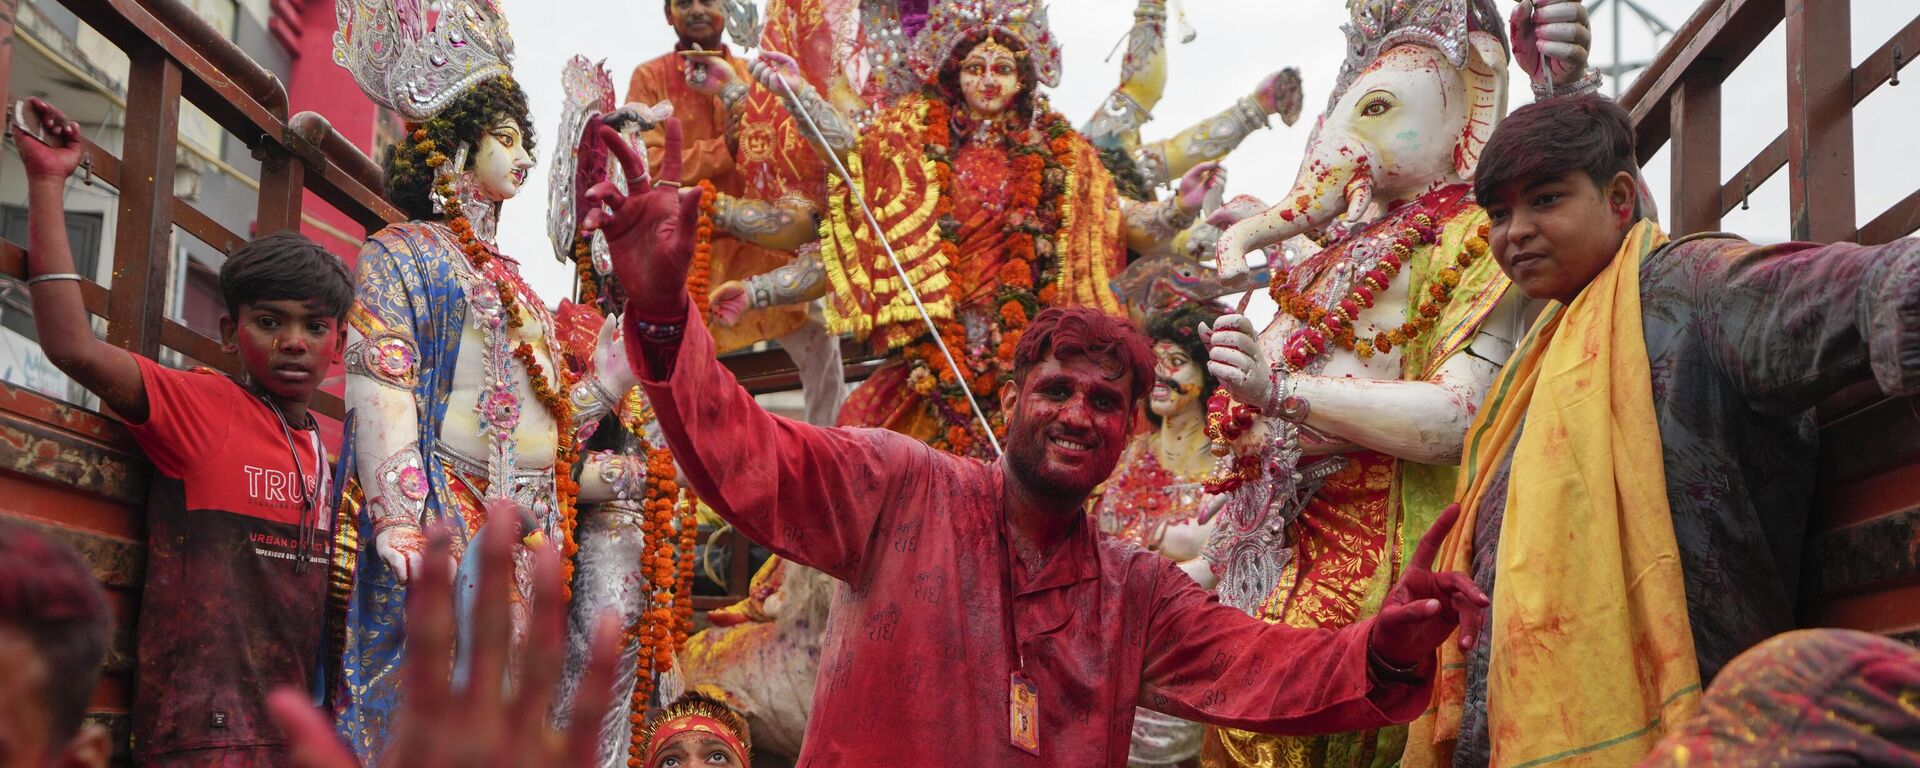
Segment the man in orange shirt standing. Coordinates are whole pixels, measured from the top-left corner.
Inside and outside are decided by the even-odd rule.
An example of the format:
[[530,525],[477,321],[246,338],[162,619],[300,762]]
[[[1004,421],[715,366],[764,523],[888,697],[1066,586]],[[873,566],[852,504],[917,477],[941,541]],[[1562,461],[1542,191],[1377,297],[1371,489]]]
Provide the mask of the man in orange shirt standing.
[[[707,180],[723,195],[716,218],[709,285],[717,286],[762,275],[793,261],[793,253],[738,239],[784,226],[771,218],[788,215],[769,206],[742,206],[734,202],[754,196],[736,165],[738,121],[752,83],[746,61],[734,57],[720,40],[725,26],[722,0],[664,0],[665,17],[679,36],[674,51],[637,66],[632,75],[625,101],[651,105],[669,101],[682,127],[684,146],[680,183],[690,187]],[[717,348],[723,352],[766,339],[777,339],[799,367],[806,400],[806,421],[831,426],[845,394],[838,342],[818,319],[809,318],[807,303],[747,309],[735,322],[710,322]],[[660,168],[664,134],[658,126],[642,134],[650,167]]]

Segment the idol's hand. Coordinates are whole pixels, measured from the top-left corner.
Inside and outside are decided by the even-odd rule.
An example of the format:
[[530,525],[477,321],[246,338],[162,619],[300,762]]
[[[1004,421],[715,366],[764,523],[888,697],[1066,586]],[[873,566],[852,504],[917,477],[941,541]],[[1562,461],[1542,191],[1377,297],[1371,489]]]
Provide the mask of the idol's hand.
[[1267,114],[1278,115],[1283,123],[1290,126],[1298,120],[1302,106],[1302,94],[1300,73],[1296,68],[1288,67],[1272,73],[1262,80],[1255,90],[1253,98]]
[[[628,357],[627,346],[622,338],[623,323],[619,315],[609,313],[598,333],[593,354],[594,372],[602,384],[617,382],[625,386],[617,394],[624,394],[624,388],[631,387],[632,383],[627,377],[631,369]],[[610,403],[610,407],[618,407],[619,403]]]
[[697,92],[711,96],[716,96],[737,80],[737,75],[731,64],[724,59],[713,57],[706,57],[701,60],[689,61],[685,75],[688,86]]
[[[1582,77],[1587,69],[1591,32],[1587,11],[1580,0],[1532,0],[1531,6],[1522,2],[1509,19],[1514,59],[1533,81],[1541,81],[1540,61],[1542,53],[1549,59],[1553,83],[1564,84]],[[1525,12],[1530,6],[1533,12],[1530,16]]]
[[1420,541],[1409,568],[1386,598],[1369,638],[1370,649],[1379,660],[1395,668],[1415,668],[1432,659],[1438,646],[1457,631],[1461,650],[1470,650],[1477,640],[1490,601],[1465,574],[1454,572],[1434,573],[1432,565],[1442,543],[1460,515],[1459,504],[1448,507]]
[[1209,162],[1199,163],[1189,170],[1179,181],[1177,195],[1178,204],[1182,211],[1189,214],[1198,212],[1203,205],[1207,195],[1210,191],[1226,182],[1226,170],[1217,162]]
[[1249,195],[1242,195],[1229,200],[1208,216],[1206,223],[1223,230],[1266,209],[1268,205]]
[[709,307],[712,319],[725,327],[733,327],[751,307],[751,298],[744,283],[736,280],[724,282],[710,293]]
[[779,52],[767,51],[749,65],[749,74],[764,87],[783,98],[787,98],[789,87],[795,94],[812,86],[801,75],[797,62],[791,57]]
[[627,103],[600,118],[616,129],[623,131],[631,124],[643,131],[655,129],[673,115],[673,104],[669,101],[663,100],[651,106],[636,102]]
[[597,184],[584,195],[590,208],[582,217],[581,232],[601,231],[607,240],[616,274],[627,297],[627,310],[646,320],[676,320],[684,314],[688,300],[685,285],[693,254],[702,192],[696,188],[682,188],[677,182],[681,172],[682,133],[677,119],[670,119],[662,125],[665,137],[660,175],[665,181],[656,184],[645,172],[646,164],[637,151],[616,131],[602,123],[592,128],[625,169],[643,169],[628,180],[628,192],[623,193],[610,181]]
[[414,575],[421,572],[425,540],[418,526],[405,524],[386,528],[375,535],[375,546],[377,554],[394,574],[397,582],[404,585],[410,582]]
[[[587,671],[566,733],[557,732],[549,724],[550,709],[565,657],[565,606],[559,556],[552,546],[535,547],[532,572],[533,596],[525,645],[520,653],[510,655],[512,555],[516,535],[479,536],[481,598],[475,601],[470,683],[459,690],[451,685],[455,625],[450,536],[437,526],[428,539],[426,566],[407,596],[407,664],[403,671],[401,705],[396,715],[382,764],[426,768],[501,768],[530,765],[595,766],[599,726],[611,702],[619,650],[619,625],[611,615],[597,622],[589,648]],[[359,764],[334,734],[330,718],[312,706],[307,692],[285,687],[271,694],[269,709],[288,740],[293,765],[303,768],[348,768]],[[490,504],[490,527],[518,520],[522,513],[509,502]],[[509,664],[516,664],[515,675],[505,673]]]
[[1272,376],[1250,319],[1240,314],[1227,314],[1216,319],[1211,328],[1204,322],[1198,327],[1209,354],[1207,369],[1237,402],[1257,408],[1265,408],[1271,396]]

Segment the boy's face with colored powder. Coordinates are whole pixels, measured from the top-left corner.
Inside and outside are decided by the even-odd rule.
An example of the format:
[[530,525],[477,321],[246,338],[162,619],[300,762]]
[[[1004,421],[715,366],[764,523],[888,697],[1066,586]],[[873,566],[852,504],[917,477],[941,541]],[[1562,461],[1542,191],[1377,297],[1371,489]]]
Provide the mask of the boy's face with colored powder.
[[342,353],[347,338],[342,320],[326,314],[316,301],[283,299],[241,303],[237,316],[224,316],[221,320],[222,339],[227,350],[238,355],[248,376],[283,406],[296,405],[303,409],[326,376],[333,360]]

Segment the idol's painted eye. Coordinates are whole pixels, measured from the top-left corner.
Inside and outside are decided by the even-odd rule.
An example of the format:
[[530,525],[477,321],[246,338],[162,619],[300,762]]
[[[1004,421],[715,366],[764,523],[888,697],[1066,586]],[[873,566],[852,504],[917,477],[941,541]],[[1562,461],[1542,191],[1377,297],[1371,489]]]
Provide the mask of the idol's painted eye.
[[1392,106],[1389,102],[1383,99],[1377,99],[1366,104],[1362,111],[1363,116],[1372,117],[1382,115],[1391,110]]

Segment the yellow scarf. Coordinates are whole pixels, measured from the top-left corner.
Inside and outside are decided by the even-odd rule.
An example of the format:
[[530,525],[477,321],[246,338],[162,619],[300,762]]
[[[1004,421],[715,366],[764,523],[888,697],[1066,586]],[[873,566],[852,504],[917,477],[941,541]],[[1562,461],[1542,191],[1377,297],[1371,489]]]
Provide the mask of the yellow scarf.
[[[1610,265],[1568,306],[1551,305],[1506,366],[1468,435],[1457,497],[1464,512],[1443,545],[1434,569],[1469,570],[1475,513],[1507,454],[1513,456],[1496,563],[1491,652],[1487,699],[1492,765],[1501,767],[1630,765],[1698,706],[1700,687],[1679,556],[1666,495],[1663,459],[1642,327],[1639,276],[1642,259],[1668,239],[1650,220],[1636,224]],[[1433,706],[1411,726],[1404,764],[1412,768],[1450,764],[1465,698],[1466,658],[1452,642],[1443,644]]]

